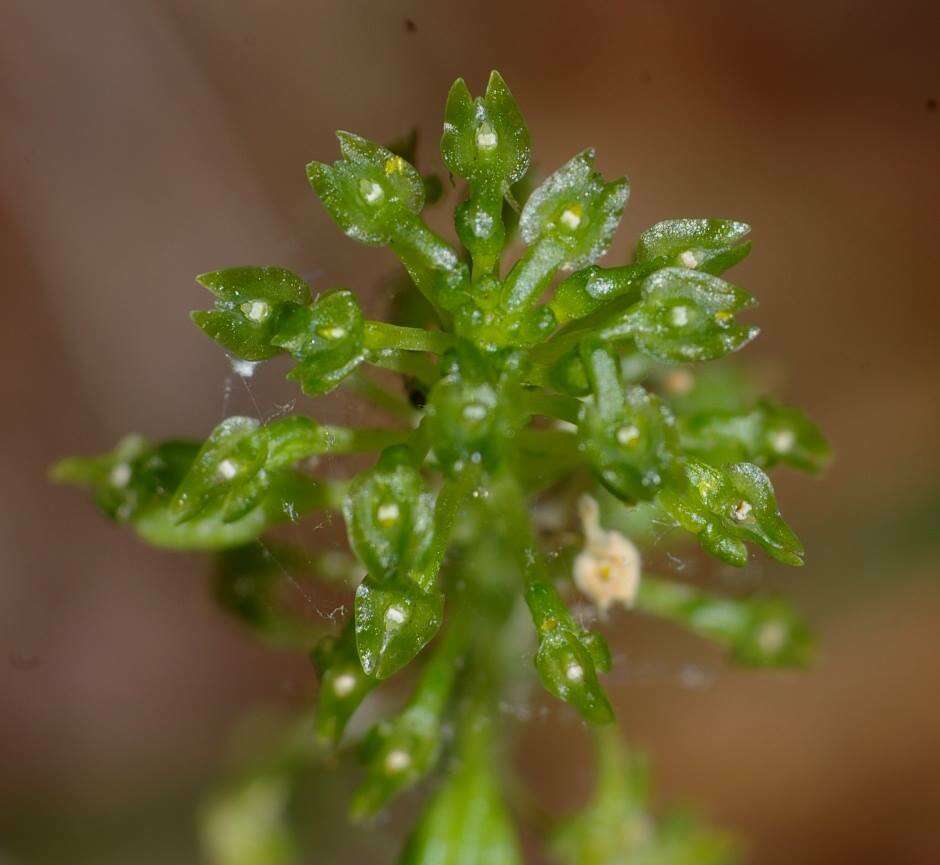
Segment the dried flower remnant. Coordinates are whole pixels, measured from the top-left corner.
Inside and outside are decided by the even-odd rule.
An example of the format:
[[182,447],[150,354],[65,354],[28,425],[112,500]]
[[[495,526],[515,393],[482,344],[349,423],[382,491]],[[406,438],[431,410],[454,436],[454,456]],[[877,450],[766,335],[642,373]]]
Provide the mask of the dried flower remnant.
[[574,581],[580,591],[592,600],[602,614],[606,614],[612,605],[621,604],[628,608],[633,606],[640,583],[641,571],[641,556],[637,546],[618,531],[606,530],[600,526],[598,502],[592,497],[584,494],[579,501],[578,509],[585,541],[584,549],[575,558],[573,571]]

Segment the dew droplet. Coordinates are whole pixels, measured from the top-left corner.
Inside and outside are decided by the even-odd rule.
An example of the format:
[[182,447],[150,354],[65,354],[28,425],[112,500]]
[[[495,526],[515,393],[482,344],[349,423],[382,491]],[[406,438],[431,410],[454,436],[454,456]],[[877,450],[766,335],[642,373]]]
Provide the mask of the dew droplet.
[[243,378],[251,378],[260,362],[249,361],[237,358],[231,358],[231,365],[233,372]]

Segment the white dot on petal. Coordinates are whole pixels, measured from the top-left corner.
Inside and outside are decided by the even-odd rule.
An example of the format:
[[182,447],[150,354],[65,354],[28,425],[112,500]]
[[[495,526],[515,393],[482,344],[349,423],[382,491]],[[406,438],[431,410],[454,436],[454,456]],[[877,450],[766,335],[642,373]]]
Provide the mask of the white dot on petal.
[[689,323],[689,312],[688,307],[681,305],[674,307],[671,311],[671,321],[674,326],[681,327]]
[[780,453],[785,453],[791,450],[795,442],[795,436],[792,430],[786,429],[782,429],[773,433],[771,437],[771,444],[774,450]]
[[572,663],[566,669],[566,676],[568,680],[574,682],[581,681],[584,676],[584,671],[580,664]]
[[617,431],[616,438],[618,443],[623,446],[628,446],[636,442],[640,435],[638,428],[634,425],[621,426]]
[[340,697],[348,696],[354,689],[356,685],[356,679],[351,673],[344,673],[336,677],[333,683],[333,689],[336,695]]
[[132,472],[130,466],[126,463],[119,463],[113,467],[109,475],[109,481],[112,486],[119,488],[126,487],[131,478]]
[[380,505],[377,511],[377,518],[380,524],[387,527],[397,522],[400,516],[400,509],[396,502],[387,502]]
[[218,474],[223,478],[227,480],[234,478],[237,473],[237,465],[230,459],[225,459],[220,462],[218,468]]
[[260,322],[266,319],[270,313],[270,307],[268,303],[260,300],[254,300],[254,301],[243,303],[240,308],[246,317],[252,321],[256,322]]
[[393,623],[400,624],[406,620],[407,616],[406,611],[397,606],[390,606],[387,610],[385,616],[386,620]]
[[395,749],[388,753],[385,760],[385,768],[390,773],[395,773],[403,771],[411,765],[411,758],[409,754],[403,750],[399,749]]

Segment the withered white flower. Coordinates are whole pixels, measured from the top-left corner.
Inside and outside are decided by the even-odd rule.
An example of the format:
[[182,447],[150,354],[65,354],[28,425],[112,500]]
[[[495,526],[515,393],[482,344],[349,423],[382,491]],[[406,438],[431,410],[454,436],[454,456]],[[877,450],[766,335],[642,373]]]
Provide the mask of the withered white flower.
[[585,539],[585,546],[575,559],[573,573],[575,583],[581,592],[591,599],[602,614],[606,614],[612,604],[619,603],[631,608],[635,600],[641,576],[641,556],[636,546],[620,532],[600,527],[598,502],[587,494],[579,499],[578,508]]

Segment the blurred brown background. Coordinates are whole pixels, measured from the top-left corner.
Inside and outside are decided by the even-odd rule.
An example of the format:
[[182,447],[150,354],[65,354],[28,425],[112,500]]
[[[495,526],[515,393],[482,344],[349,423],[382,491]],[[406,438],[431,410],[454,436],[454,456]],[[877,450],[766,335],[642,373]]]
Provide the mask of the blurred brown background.
[[[752,223],[756,250],[735,277],[761,299],[762,338],[746,353],[769,370],[782,395],[805,406],[832,437],[838,460],[821,481],[780,474],[781,505],[807,543],[808,566],[795,576],[758,561],[745,579],[788,589],[821,630],[822,654],[812,673],[778,676],[728,672],[711,652],[669,630],[616,621],[622,663],[612,685],[624,724],[653,755],[663,800],[695,802],[709,817],[750,839],[749,861],[763,865],[924,865],[940,861],[940,668],[938,662],[940,527],[938,309],[940,166],[940,23],[935,2],[553,2],[369,2],[92,0],[81,3],[4,0],[0,14],[0,206],[2,210],[0,532],[0,863],[188,864],[198,862],[192,815],[198,796],[220,768],[230,727],[246,708],[261,703],[302,704],[316,686],[305,662],[261,648],[213,609],[201,559],[151,551],[103,521],[79,494],[46,486],[44,468],[63,453],[103,451],[125,432],[203,435],[227,412],[252,410],[251,397],[217,348],[190,325],[186,313],[206,301],[191,275],[228,264],[275,263],[295,268],[321,289],[341,281],[361,292],[377,314],[388,256],[342,238],[308,190],[302,168],[310,158],[334,159],[334,127],[389,141],[416,123],[424,137],[421,164],[439,170],[436,143],[446,89],[459,74],[478,92],[492,67],[502,70],[528,117],[542,173],[591,143],[606,174],[628,173],[634,190],[611,261],[622,260],[638,231],[666,216],[731,216]],[[589,771],[576,725],[558,712],[537,725],[519,760],[551,809],[560,810],[588,786]],[[250,386],[264,414],[294,397],[278,369],[260,371]],[[324,826],[323,850],[336,850],[347,830],[338,819]],[[330,416],[351,417],[356,409],[334,398]],[[399,834],[384,824],[375,837]]]

